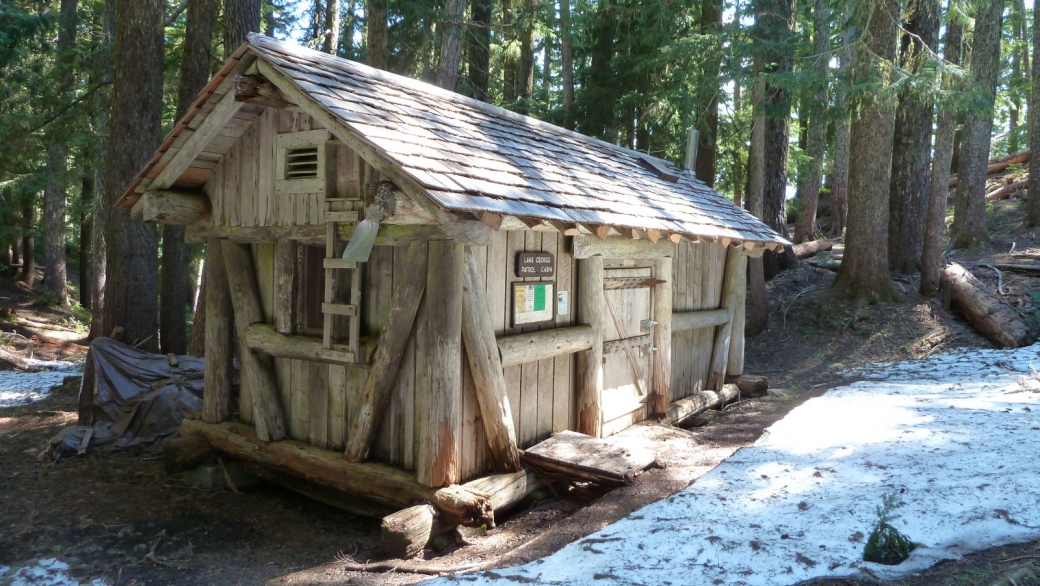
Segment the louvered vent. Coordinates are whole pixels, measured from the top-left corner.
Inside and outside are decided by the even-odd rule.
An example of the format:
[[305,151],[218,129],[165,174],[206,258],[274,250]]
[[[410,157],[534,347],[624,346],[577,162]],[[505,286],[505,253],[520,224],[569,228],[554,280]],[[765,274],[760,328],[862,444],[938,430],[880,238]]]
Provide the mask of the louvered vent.
[[310,145],[287,149],[285,160],[285,168],[284,175],[285,179],[313,179],[318,177],[318,162],[319,150],[317,145]]

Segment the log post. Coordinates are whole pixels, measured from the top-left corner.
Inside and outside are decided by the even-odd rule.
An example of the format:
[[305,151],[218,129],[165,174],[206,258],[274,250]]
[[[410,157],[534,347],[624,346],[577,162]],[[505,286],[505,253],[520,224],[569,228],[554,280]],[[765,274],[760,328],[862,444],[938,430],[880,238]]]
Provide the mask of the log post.
[[369,375],[365,383],[357,414],[350,428],[345,453],[346,460],[359,463],[367,458],[385,413],[404,353],[404,349],[411,334],[417,310],[427,284],[428,244],[416,241],[409,245],[404,264],[399,273],[400,278],[394,280],[388,320],[382,331]]
[[502,363],[490,314],[490,310],[474,247],[466,247],[462,311],[462,335],[490,451],[492,461],[496,469],[503,471],[515,471],[520,469],[520,461],[515,430],[504,377]]
[[206,247],[205,267],[207,284],[205,301],[206,319],[204,323],[205,333],[203,412],[203,419],[209,423],[217,423],[227,420],[231,414],[231,389],[233,378],[232,356],[233,352],[232,323],[233,318],[230,295],[220,239],[209,238]]
[[578,290],[577,317],[579,323],[591,326],[595,332],[592,347],[577,354],[577,365],[578,373],[577,386],[578,432],[595,437],[600,437],[602,428],[603,352],[603,330],[606,324],[603,289],[604,279],[603,257],[599,256],[592,256],[578,260]]
[[417,389],[417,394],[422,393],[419,414],[419,445],[416,469],[419,482],[432,487],[446,486],[458,482],[460,475],[458,440],[461,429],[462,308],[464,261],[464,246],[451,241],[430,241],[429,246],[429,262],[427,274],[425,317],[426,321],[424,345],[426,364],[418,367],[424,368],[426,389]]
[[729,356],[735,311],[738,304],[738,296],[743,294],[743,288],[739,286],[745,272],[746,261],[742,247],[732,247],[727,249],[721,297],[721,307],[727,310],[729,318],[726,323],[716,329],[708,381],[705,387],[718,391],[722,389],[729,361]]
[[671,396],[672,363],[671,356],[672,322],[672,280],[673,260],[670,256],[655,261],[654,278],[659,282],[653,289],[655,320],[658,324],[654,325],[652,346],[656,349],[653,355],[652,386],[650,401],[651,414],[664,416],[667,412]]
[[736,305],[733,310],[731,325],[731,341],[726,371],[727,375],[738,376],[744,374],[745,332],[747,289],[747,256],[746,253],[736,285]]
[[1016,312],[983,290],[978,280],[962,266],[952,262],[941,271],[940,279],[943,293],[944,305],[948,307],[950,301],[954,302],[961,310],[967,319],[987,338],[1004,348],[1018,348],[1032,343],[1033,339],[1026,324],[1019,318]]
[[248,350],[246,334],[250,325],[263,322],[263,316],[253,262],[249,246],[224,240],[221,245],[237,330],[239,338],[241,365],[240,377],[243,385],[247,385],[252,395],[253,418],[258,437],[264,441],[277,441],[286,437],[286,424],[278,392],[271,358]]

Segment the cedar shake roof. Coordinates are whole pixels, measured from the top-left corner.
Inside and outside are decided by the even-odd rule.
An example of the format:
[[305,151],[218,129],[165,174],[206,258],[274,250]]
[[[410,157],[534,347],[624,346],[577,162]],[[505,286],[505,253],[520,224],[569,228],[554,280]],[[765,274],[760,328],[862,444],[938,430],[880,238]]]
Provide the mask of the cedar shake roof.
[[[451,92],[432,85],[253,33],[209,86],[121,200],[119,207],[129,207],[144,190],[142,178],[155,177],[187,126],[227,91],[234,91],[227,76],[241,72],[257,58],[266,62],[318,105],[356,139],[371,147],[442,209],[462,214],[516,216],[529,225],[542,220],[558,227],[581,225],[591,230],[608,226],[628,236],[632,229],[708,239],[768,243],[787,243],[780,235],[673,163],[608,143]],[[237,117],[254,116],[247,109]],[[198,184],[183,175],[180,180]]]

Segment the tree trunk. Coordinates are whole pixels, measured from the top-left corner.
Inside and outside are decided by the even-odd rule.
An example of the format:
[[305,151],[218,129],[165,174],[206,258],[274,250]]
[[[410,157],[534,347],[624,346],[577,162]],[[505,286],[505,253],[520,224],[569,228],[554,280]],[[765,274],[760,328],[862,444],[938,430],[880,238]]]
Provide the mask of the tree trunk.
[[[850,142],[851,137],[849,115],[847,108],[847,90],[842,83],[838,89],[835,106],[838,116],[835,122],[835,133],[832,159],[831,180],[832,185],[830,207],[831,224],[830,233],[834,236],[841,236],[846,226],[848,203],[848,184],[849,180]],[[850,67],[851,55],[850,45],[855,31],[850,27],[843,35],[843,47],[839,56],[839,69],[846,70]]]
[[375,68],[386,70],[388,66],[387,0],[368,0],[367,9],[367,64]]
[[[1029,147],[1032,152],[1040,153],[1040,106],[1037,102],[1037,97],[1040,97],[1040,19],[1035,18],[1035,11],[1032,29],[1033,42],[1032,48],[1031,89],[1033,97],[1028,110],[1029,121],[1028,125]],[[1040,181],[1035,180],[1030,182],[1028,190],[1028,198],[1025,222],[1027,226],[1032,227],[1040,225]],[[1040,156],[1030,157],[1029,168],[1030,176],[1040,178]]]
[[[92,225],[92,249],[93,279],[91,290],[92,317],[89,335],[90,340],[108,334],[104,326],[104,297],[107,273],[107,247],[105,234],[108,210],[105,177],[106,172],[102,164],[93,170],[97,195],[94,200],[91,212],[93,220]],[[110,93],[94,95],[91,101],[93,124],[96,134],[95,147],[98,153],[107,153],[107,139],[109,124],[109,109]],[[106,55],[110,53],[114,42],[116,0],[104,0],[99,48]],[[98,80],[111,84],[112,79],[111,64],[94,72]]]
[[[753,120],[747,194],[747,209],[754,217],[762,219],[765,146],[764,81],[761,76],[761,58],[755,57],[755,80],[753,88]],[[764,332],[768,324],[768,298],[765,286],[763,262],[761,256],[748,259],[748,284],[749,294],[745,327],[745,335],[751,337]]]
[[[163,89],[164,2],[160,0],[116,0],[115,57],[105,181],[107,199],[111,208],[140,169],[145,165],[160,142]],[[105,328],[124,327],[126,341],[132,345],[142,342],[145,351],[158,350],[157,335],[158,238],[155,227],[131,221],[128,213],[113,210],[106,220],[107,272],[104,311]]]
[[466,6],[466,0],[447,0],[446,15],[448,22],[443,24],[444,28],[442,35],[436,85],[454,92],[457,85],[459,66],[461,59],[463,24]]
[[[64,305],[68,304],[66,257],[65,248],[68,171],[67,167],[69,150],[67,143],[70,127],[62,118],[52,125],[47,160],[48,181],[44,194],[44,251],[46,272],[43,284],[44,291],[51,293],[58,304]],[[73,71],[73,63],[76,40],[78,0],[62,0],[60,6],[60,28],[57,46],[56,74],[60,81],[59,94],[64,95],[71,93],[76,78]]]
[[[768,77],[765,92],[765,133],[764,140],[765,152],[763,166],[764,172],[762,221],[785,237],[788,233],[786,199],[791,105],[789,91],[780,83],[774,84]],[[767,76],[782,76],[791,72],[793,60],[792,28],[794,23],[794,0],[767,0],[756,6],[760,19],[756,24],[756,36],[766,65],[765,70]],[[789,249],[779,253],[767,252],[763,258],[765,278],[769,279],[796,262]]]
[[[921,263],[920,293],[925,296],[933,296],[937,292],[940,279],[942,243],[946,226],[945,221],[949,188],[948,187],[957,118],[953,105],[940,105],[937,120],[937,127],[935,139],[935,153],[932,161],[930,189]],[[947,24],[947,32],[944,59],[954,65],[960,65],[963,36],[963,25],[951,20]],[[945,85],[946,89],[954,89],[956,84],[948,80]]]
[[534,0],[523,0],[519,29],[520,55],[518,74],[516,80],[516,88],[515,92],[517,99],[529,99],[533,97],[534,81],[534,67],[535,63],[534,52],[535,5]]
[[261,0],[224,0],[224,57],[226,61],[245,41],[248,33],[260,31],[261,17]]
[[[190,250],[184,240],[184,226],[164,225],[162,229],[162,284],[160,314],[160,340],[163,353],[185,354],[188,348],[187,331],[187,309],[190,302],[191,283],[190,266]],[[210,53],[215,15],[215,0],[190,0],[187,9],[187,18],[182,60],[179,75],[176,118],[180,120],[187,112],[199,93],[208,83],[210,75]]]
[[1009,82],[1009,113],[1008,153],[1018,152],[1020,145],[1018,126],[1024,104],[1022,98],[1028,93],[1026,89],[1028,82],[1025,76],[1028,69],[1028,45],[1029,41],[1026,29],[1026,12],[1023,0],[1014,0],[1011,13],[1014,23],[1012,29],[1012,39],[1014,43],[1011,58],[1011,72]]
[[22,208],[23,235],[21,240],[22,260],[22,269],[17,280],[32,289],[35,279],[35,250],[33,234],[34,224],[34,209],[32,196],[28,196]]
[[471,9],[471,18],[473,22],[473,29],[470,35],[467,59],[467,76],[474,98],[483,101],[488,102],[490,66],[491,26],[491,0],[474,0],[470,3]]
[[341,5],[340,0],[326,0],[325,15],[325,25],[324,38],[322,46],[322,51],[326,53],[334,55],[338,54],[341,24]]
[[834,285],[836,296],[862,301],[886,301],[895,299],[895,290],[888,272],[887,238],[888,230],[888,208],[895,100],[881,92],[891,83],[891,72],[896,58],[896,34],[900,6],[898,0],[875,0],[856,8],[855,19],[861,31],[866,22],[869,41],[856,49],[853,59],[853,78],[856,85],[873,84],[877,90],[875,99],[862,109],[852,126],[850,151],[856,153],[870,153],[870,156],[858,156],[851,160],[848,221],[844,257]]
[[583,87],[583,118],[577,128],[584,134],[603,139],[609,139],[608,130],[612,129],[615,119],[615,95],[618,91],[611,68],[615,50],[615,41],[617,0],[606,0],[600,4],[591,22],[589,34],[591,47],[589,47],[590,59],[587,87]]
[[703,0],[700,18],[700,33],[706,37],[715,37],[711,42],[712,48],[708,56],[704,68],[706,75],[702,82],[708,90],[701,100],[705,108],[701,121],[695,165],[695,176],[713,188],[716,175],[716,168],[718,133],[718,111],[719,75],[722,57],[721,40],[718,36],[721,31],[723,0]]
[[573,131],[575,127],[574,112],[574,77],[573,54],[573,42],[571,30],[571,12],[569,0],[560,0],[560,28],[561,60],[563,87],[564,127]]
[[93,255],[91,250],[93,239],[93,204],[95,196],[96,183],[94,169],[86,169],[81,180],[81,207],[80,220],[81,224],[79,244],[78,243],[80,261],[79,284],[79,304],[86,309],[91,309],[92,286],[94,279]]
[[[890,218],[888,240],[890,269],[909,274],[918,271],[922,250],[924,226],[920,219],[927,213],[929,185],[929,163],[931,152],[933,101],[916,88],[907,87],[900,95],[894,136],[889,208]],[[925,62],[932,59],[929,53],[935,51],[939,29],[940,15],[939,0],[910,0],[908,8],[910,19],[902,36],[901,60],[903,69],[916,74]]]
[[1003,0],[992,0],[979,8],[975,21],[975,28],[970,67],[972,74],[972,86],[975,98],[985,104],[984,111],[969,111],[964,128],[958,172],[951,243],[954,248],[971,248],[989,239],[986,227],[985,192],[997,83],[1001,73],[1000,52],[1003,4]]
[[815,80],[806,97],[808,102],[807,114],[808,118],[807,155],[810,160],[808,172],[803,185],[803,194],[804,202],[801,215],[795,226],[795,242],[799,243],[814,240],[816,232],[816,219],[826,146],[828,117],[827,112],[828,59],[830,46],[829,27],[830,12],[826,0],[816,0],[814,8],[814,36],[813,53],[814,59],[813,72]]

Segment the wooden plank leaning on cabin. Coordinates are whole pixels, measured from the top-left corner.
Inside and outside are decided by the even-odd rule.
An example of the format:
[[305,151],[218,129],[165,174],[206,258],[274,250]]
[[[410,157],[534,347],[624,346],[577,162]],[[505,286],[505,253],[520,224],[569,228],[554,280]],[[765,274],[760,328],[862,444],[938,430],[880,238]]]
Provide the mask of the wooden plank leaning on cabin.
[[356,415],[347,438],[346,460],[357,463],[367,458],[385,413],[397,375],[404,348],[411,333],[419,303],[427,286],[429,257],[428,244],[415,242],[409,248],[401,274],[407,278],[395,280],[388,322],[381,333],[378,346]]
[[463,286],[462,321],[462,336],[466,349],[466,353],[476,389],[478,403],[483,421],[492,460],[496,469],[502,471],[514,471],[519,469],[520,462],[516,436],[511,409],[508,399],[502,364],[492,325],[481,272],[478,265],[477,251],[467,246]]
[[652,357],[651,394],[649,398],[650,413],[654,415],[662,415],[666,413],[670,403],[672,367],[672,318],[673,314],[672,299],[672,257],[666,257],[654,261],[654,277],[658,282],[653,288],[654,319],[657,323],[653,328],[652,347],[656,349]]
[[464,260],[464,246],[448,242],[430,242],[426,292],[427,307],[426,356],[425,370],[428,378],[427,403],[419,421],[420,437],[416,472],[419,482],[432,487],[445,486],[459,482],[460,476],[458,445],[461,428],[461,364],[462,344],[461,333]]
[[[241,379],[247,382],[252,393],[253,415],[258,437],[265,441],[276,441],[284,438],[286,434],[286,424],[278,393],[272,365],[270,358],[248,351],[241,352]],[[239,333],[241,348],[248,348],[245,338],[245,333],[250,325],[263,322],[263,317],[251,255],[248,246],[223,240],[220,247],[224,259],[234,312],[236,328]]]
[[[738,299],[744,295],[743,283],[746,272],[746,258],[743,247],[728,247],[723,278],[723,284],[721,292],[721,309],[725,309],[728,314],[728,322],[716,329],[712,353],[710,372],[707,384],[707,388],[717,391],[721,390],[726,377],[732,340],[734,334],[732,326],[735,320],[735,312],[739,303]],[[743,332],[736,332],[736,336],[742,336]]]
[[232,361],[233,341],[232,314],[230,292],[219,239],[210,239],[206,248],[205,270],[207,284],[205,301],[207,318],[205,322],[205,360],[203,408],[203,419],[209,423],[219,423],[228,419],[231,414]]
[[603,354],[603,332],[607,322],[603,293],[604,270],[602,256],[592,256],[578,261],[578,284],[577,315],[579,323],[593,327],[595,335],[591,348],[578,353],[577,402],[577,431],[593,437],[600,437],[602,428]]

